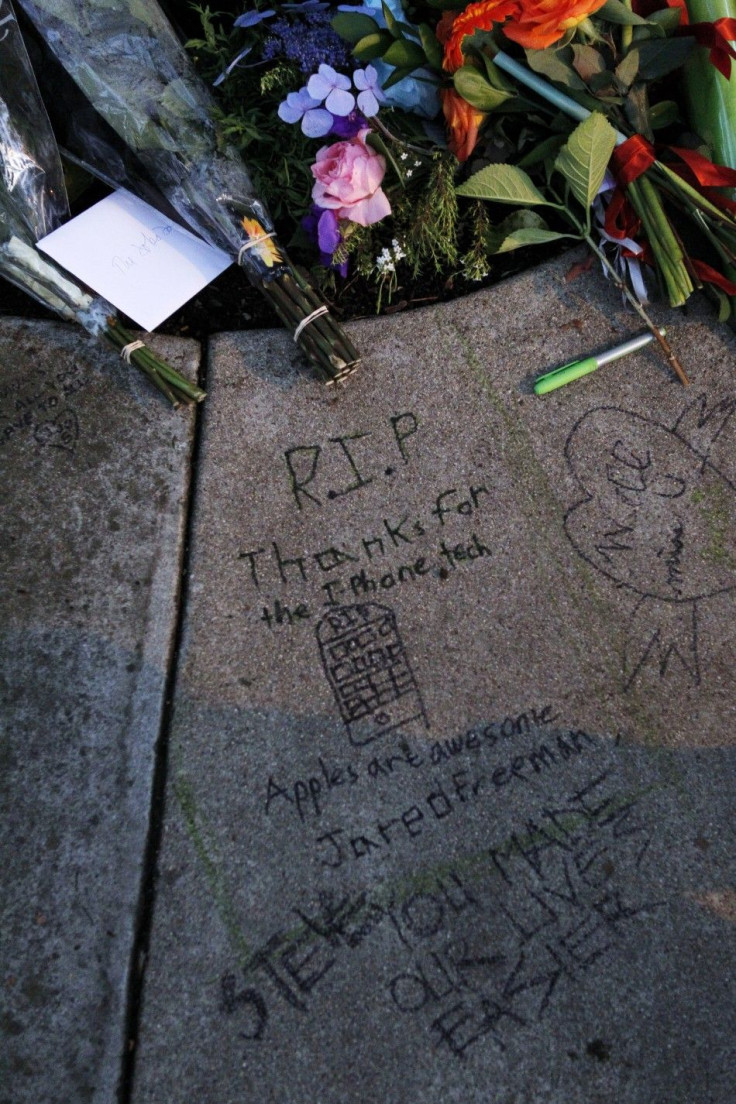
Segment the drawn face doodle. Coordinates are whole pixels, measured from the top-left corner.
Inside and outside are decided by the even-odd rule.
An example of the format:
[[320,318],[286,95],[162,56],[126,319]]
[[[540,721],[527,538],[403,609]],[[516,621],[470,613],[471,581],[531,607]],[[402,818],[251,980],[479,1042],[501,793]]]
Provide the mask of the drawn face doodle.
[[575,426],[566,444],[566,457],[572,471],[587,496],[566,515],[565,526],[569,539],[582,557],[605,576],[641,596],[671,602],[688,602],[722,593],[736,586],[736,544],[733,525],[721,526],[719,555],[713,555],[714,527],[708,520],[708,501],[727,502],[728,512],[736,518],[736,491],[729,481],[675,430],[631,412],[605,407],[589,411]]

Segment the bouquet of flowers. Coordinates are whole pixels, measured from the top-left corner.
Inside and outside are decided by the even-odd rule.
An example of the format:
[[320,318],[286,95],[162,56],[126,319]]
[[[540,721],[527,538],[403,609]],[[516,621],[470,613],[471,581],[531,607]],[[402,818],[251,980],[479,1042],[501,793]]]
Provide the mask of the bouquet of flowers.
[[113,306],[92,294],[38,251],[35,243],[70,216],[60,158],[21,35],[10,7],[0,37],[0,273],[66,320],[79,322],[91,335],[105,337],[129,362],[135,364],[173,403],[200,401],[205,394],[174,370],[120,325]]
[[354,347],[305,278],[295,269],[277,241],[269,214],[257,196],[243,162],[218,131],[211,97],[155,0],[19,0],[22,7],[50,49],[99,113],[134,153],[150,179],[184,221],[210,243],[230,253],[271,302],[296,341],[330,384],[355,370],[360,359]]
[[[736,168],[733,59],[736,28],[734,0],[686,0],[655,0],[366,0],[329,11],[326,3],[261,3],[236,19],[230,38],[214,30],[210,14],[204,15],[205,38],[192,44],[197,53],[222,64],[225,42],[233,53],[216,81],[233,120],[238,90],[260,70],[261,88],[283,87],[277,114],[285,125],[322,144],[311,155],[311,205],[303,220],[333,281],[350,269],[373,277],[392,293],[402,264],[415,274],[432,264],[476,279],[487,271],[490,257],[521,248],[570,239],[584,240],[654,334],[683,383],[684,369],[646,311],[649,290],[657,284],[671,306],[682,306],[695,289],[706,287],[716,301],[721,319],[733,317],[736,292]],[[323,57],[313,50],[307,67],[288,30],[296,17],[308,25],[327,20],[334,36],[350,48],[351,60],[338,63],[339,52],[321,31]],[[683,89],[690,86],[698,103],[689,120]]]

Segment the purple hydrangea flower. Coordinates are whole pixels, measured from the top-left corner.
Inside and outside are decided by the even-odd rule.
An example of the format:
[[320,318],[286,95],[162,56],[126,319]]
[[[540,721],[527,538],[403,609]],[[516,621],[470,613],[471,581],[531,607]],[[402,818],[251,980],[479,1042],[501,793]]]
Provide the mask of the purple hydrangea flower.
[[306,87],[297,92],[288,93],[286,100],[278,106],[278,116],[285,122],[291,124],[301,122],[301,128],[304,134],[313,138],[325,136],[331,129],[334,121],[331,113],[320,106],[321,101],[310,96]]
[[263,21],[276,15],[275,9],[265,11],[253,11],[247,12],[237,18],[234,22],[234,27],[245,28],[253,27]]
[[322,11],[330,8],[330,4],[325,0],[302,0],[299,2],[281,3],[281,10],[288,12],[294,12],[299,14]]
[[365,117],[369,118],[378,114],[380,104],[386,102],[386,98],[379,83],[377,70],[369,64],[365,69],[358,69],[353,74],[353,81],[355,86],[359,91],[357,102],[358,107]]
[[319,66],[318,73],[311,76],[307,84],[308,94],[319,102],[324,102],[325,108],[335,116],[348,116],[355,107],[355,98],[349,90],[351,86],[350,78],[337,72],[330,66],[324,63]]
[[296,63],[304,75],[316,72],[320,63],[326,63],[338,69],[350,65],[350,46],[339,37],[331,26],[332,11],[323,11],[315,7],[304,16],[304,10],[296,11],[276,20],[269,25],[261,54],[263,61],[271,61],[279,57],[284,57]]

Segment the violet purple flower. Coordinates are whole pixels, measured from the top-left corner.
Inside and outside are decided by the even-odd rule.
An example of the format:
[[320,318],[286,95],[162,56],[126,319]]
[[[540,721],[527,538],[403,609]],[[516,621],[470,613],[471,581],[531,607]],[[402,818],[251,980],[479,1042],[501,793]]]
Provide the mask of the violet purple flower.
[[366,129],[369,126],[367,120],[359,111],[355,110],[348,115],[343,117],[337,116],[333,117],[333,124],[329,134],[343,139],[349,139],[354,137],[362,130]]
[[311,76],[307,84],[307,90],[310,96],[316,99],[319,103],[324,102],[325,107],[333,116],[348,116],[355,107],[355,96],[349,91],[351,83],[348,77],[335,71],[332,67],[323,63],[319,65],[318,73]]
[[299,14],[322,11],[327,9],[331,6],[327,0],[301,0],[301,2],[293,2],[283,3],[280,5],[282,11],[293,12]]
[[303,11],[290,11],[282,4],[281,11],[287,13],[268,25],[268,33],[264,40],[261,56],[264,61],[271,61],[283,57],[296,63],[305,75],[315,72],[320,63],[327,63],[338,69],[345,67],[350,63],[350,48],[331,27],[332,12],[316,7],[305,15]]
[[308,88],[304,87],[298,92],[289,93],[285,101],[282,101],[278,108],[278,116],[283,121],[290,124],[301,122],[302,132],[309,137],[315,138],[327,135],[333,126],[333,117],[331,113],[320,106],[322,101],[309,96]]
[[253,11],[247,12],[237,18],[234,22],[234,27],[243,28],[248,28],[256,25],[263,21],[276,15],[275,9],[265,11]]
[[379,83],[377,70],[369,64],[365,69],[358,69],[353,74],[353,80],[355,87],[360,91],[357,100],[358,109],[368,118],[378,115],[380,104],[386,102],[386,98]]
[[334,211],[321,208],[314,204],[301,221],[302,228],[317,245],[320,252],[320,263],[327,268],[333,268],[343,278],[347,276],[348,268],[347,259],[339,264],[334,264],[334,254],[342,241],[342,236],[339,229],[339,221]]

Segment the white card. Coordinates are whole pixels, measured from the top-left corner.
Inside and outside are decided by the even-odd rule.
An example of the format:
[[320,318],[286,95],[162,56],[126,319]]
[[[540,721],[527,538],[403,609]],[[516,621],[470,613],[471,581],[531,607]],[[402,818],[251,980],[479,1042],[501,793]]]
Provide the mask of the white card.
[[232,258],[222,251],[211,246],[130,193],[120,190],[110,195],[38,242],[38,247],[147,331],[151,331],[214,279],[232,263]]

